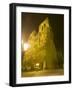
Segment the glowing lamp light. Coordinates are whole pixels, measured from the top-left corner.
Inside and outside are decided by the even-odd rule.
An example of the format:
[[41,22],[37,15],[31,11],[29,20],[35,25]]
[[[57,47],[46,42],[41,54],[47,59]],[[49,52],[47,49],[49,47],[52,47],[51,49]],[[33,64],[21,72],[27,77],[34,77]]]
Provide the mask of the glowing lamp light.
[[28,43],[24,43],[24,47],[23,45],[24,51],[27,51],[29,49],[30,45]]
[[39,63],[36,63],[36,66],[39,66]]

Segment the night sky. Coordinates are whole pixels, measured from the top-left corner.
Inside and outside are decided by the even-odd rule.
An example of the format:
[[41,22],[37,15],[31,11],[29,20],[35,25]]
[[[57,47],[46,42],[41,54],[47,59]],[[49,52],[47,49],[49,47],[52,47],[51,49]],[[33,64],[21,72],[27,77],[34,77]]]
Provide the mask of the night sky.
[[50,24],[51,27],[53,32],[54,37],[54,41],[56,48],[62,50],[63,52],[64,44],[64,15],[60,14],[62,15],[56,14],[42,14],[28,13],[22,13],[22,20],[21,18],[22,22],[22,37],[23,37],[25,42],[27,42],[29,36],[32,31],[34,30],[38,31],[38,28],[40,24],[41,24],[43,20],[45,20],[46,17],[48,17]]

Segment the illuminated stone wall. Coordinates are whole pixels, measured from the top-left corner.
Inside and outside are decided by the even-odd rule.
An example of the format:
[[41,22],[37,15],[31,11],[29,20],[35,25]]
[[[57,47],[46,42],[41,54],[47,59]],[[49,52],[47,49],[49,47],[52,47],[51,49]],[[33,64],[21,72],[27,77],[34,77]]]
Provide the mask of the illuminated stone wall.
[[43,69],[51,69],[59,67],[58,66],[57,52],[55,46],[53,39],[53,33],[50,26],[48,18],[47,18],[39,25],[39,29],[38,33],[34,30],[30,35],[28,41],[29,45],[30,43],[30,48],[24,53],[24,57],[23,61],[26,62],[24,61],[29,62],[31,62],[29,63],[33,66],[37,63],[39,63],[43,65]]

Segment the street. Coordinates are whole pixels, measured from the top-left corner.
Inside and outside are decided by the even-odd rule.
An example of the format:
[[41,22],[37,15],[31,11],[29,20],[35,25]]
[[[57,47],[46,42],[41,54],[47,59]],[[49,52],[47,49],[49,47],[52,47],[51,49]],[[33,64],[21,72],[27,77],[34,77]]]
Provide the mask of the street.
[[43,76],[53,76],[60,75],[64,75],[64,70],[62,69],[55,69],[53,70],[45,70],[35,71],[23,72],[22,73],[22,77],[30,77]]

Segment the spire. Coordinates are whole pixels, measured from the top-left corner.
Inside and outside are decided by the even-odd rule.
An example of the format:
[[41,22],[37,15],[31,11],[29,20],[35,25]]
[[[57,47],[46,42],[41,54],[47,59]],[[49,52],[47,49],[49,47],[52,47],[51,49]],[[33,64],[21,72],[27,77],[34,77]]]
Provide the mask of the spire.
[[48,16],[40,25],[39,28],[39,32],[43,31],[45,27],[49,27],[48,28],[50,27],[49,22]]

